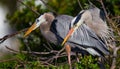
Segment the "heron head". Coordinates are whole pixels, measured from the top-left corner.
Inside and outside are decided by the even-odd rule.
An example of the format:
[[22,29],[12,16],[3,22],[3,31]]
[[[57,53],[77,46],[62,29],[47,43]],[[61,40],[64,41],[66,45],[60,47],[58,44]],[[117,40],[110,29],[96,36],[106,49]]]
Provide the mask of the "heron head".
[[25,37],[29,34],[34,30],[40,26],[40,25],[46,21],[45,16],[45,14],[42,15],[36,19],[34,24],[28,29],[24,36]]

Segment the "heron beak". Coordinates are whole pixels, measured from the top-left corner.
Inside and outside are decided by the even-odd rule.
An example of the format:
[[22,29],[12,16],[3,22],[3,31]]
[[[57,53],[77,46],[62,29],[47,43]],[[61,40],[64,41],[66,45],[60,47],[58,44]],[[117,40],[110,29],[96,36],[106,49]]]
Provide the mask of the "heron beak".
[[24,36],[25,37],[33,31],[36,27],[37,26],[35,22],[27,31]]
[[66,37],[65,36],[64,40],[61,45],[63,46],[65,43],[67,41],[74,31],[74,28],[71,28],[68,33]]

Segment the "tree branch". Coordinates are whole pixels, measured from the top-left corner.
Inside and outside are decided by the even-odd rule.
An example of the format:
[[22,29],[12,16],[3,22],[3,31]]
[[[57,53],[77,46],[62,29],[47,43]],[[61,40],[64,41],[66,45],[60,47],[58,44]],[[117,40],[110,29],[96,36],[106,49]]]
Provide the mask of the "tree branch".
[[115,16],[117,17],[113,17],[110,19],[120,19],[120,16]]
[[34,10],[30,7],[25,4],[20,0],[16,0],[25,6],[33,12],[38,15],[41,15],[36,11]]
[[5,40],[18,34],[27,30],[27,28],[24,29],[11,34],[7,35],[3,36],[5,37],[0,38],[0,44],[4,42]]
[[16,60],[16,58],[12,58],[10,59],[4,60],[0,60],[0,63],[4,62],[8,62],[11,61]]
[[44,0],[40,0],[49,10],[56,14],[59,14],[49,6],[48,6]]
[[83,10],[83,8],[79,0],[77,0],[80,8]]
[[112,64],[110,68],[111,69],[115,69],[116,67],[116,62],[117,52],[120,48],[120,45],[119,47],[115,47],[113,50],[113,53]]
[[16,54],[20,52],[27,54],[27,53],[32,54],[41,55],[45,55],[53,53],[54,54],[58,52],[59,51],[52,50],[49,52],[35,52],[31,51],[33,52],[21,51],[12,49],[7,46],[5,46],[6,48]]

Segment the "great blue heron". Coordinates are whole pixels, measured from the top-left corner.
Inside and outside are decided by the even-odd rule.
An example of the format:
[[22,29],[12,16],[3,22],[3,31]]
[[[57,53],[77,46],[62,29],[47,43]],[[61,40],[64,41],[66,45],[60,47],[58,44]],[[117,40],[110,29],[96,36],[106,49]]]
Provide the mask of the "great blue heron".
[[[38,27],[40,27],[41,32],[44,37],[49,41],[55,44],[61,44],[63,40],[69,31],[72,26],[72,29],[75,29],[69,33],[73,33],[71,37],[65,44],[63,43],[66,49],[68,57],[68,61],[71,67],[71,65],[70,54],[71,50],[78,52],[80,50],[84,50],[85,52],[89,52],[90,54],[100,56],[104,56],[104,54],[109,54],[109,52],[104,41],[103,39],[102,41],[102,38],[107,37],[106,32],[108,32],[108,28],[105,22],[103,17],[101,17],[101,13],[99,9],[97,8],[90,8],[92,9],[84,10],[78,14],[78,16],[74,18],[72,16],[64,15],[60,15],[56,17],[55,18],[52,14],[48,13],[45,13],[38,18],[37,18],[35,22],[28,30],[25,34],[24,37],[28,35],[30,32],[34,30]],[[79,28],[80,23],[81,25]],[[96,19],[97,17],[97,21]],[[74,30],[74,34],[73,32]],[[81,24],[82,23],[84,24]]]
[[[25,34],[24,37],[25,37],[38,27],[40,27],[40,30],[42,34],[46,39],[47,40],[52,43],[56,44],[57,45],[61,45],[62,42],[64,38],[63,38],[58,34],[61,33],[65,38],[65,36],[69,30],[69,27],[71,22],[73,18],[72,16],[64,15],[60,15],[56,17],[52,14],[50,13],[44,13],[44,14],[37,18],[35,22],[28,30]],[[69,48],[65,49],[67,50],[68,53]],[[73,45],[71,43],[68,44]],[[70,62],[70,60],[68,61]],[[72,63],[68,63],[70,64]]]
[[[64,41],[62,43],[63,46],[64,44],[68,39],[68,42],[73,42],[71,43],[79,44],[79,48],[84,50],[95,56],[99,56],[104,57],[104,55],[108,55],[109,53],[109,51],[107,45],[107,41],[111,36],[109,29],[106,23],[106,19],[104,14],[103,11],[102,11],[96,7],[92,5],[89,9],[85,10],[83,10],[72,20],[70,28],[71,28],[66,37],[63,36],[62,33],[59,33],[59,34],[63,39],[64,37]],[[69,46],[69,50],[71,47],[73,46]]]

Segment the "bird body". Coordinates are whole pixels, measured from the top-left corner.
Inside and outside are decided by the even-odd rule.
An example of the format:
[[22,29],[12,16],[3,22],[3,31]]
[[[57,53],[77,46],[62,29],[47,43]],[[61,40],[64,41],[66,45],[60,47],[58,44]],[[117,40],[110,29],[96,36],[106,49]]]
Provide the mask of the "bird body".
[[[81,24],[81,26],[75,31],[74,32],[71,36],[67,43],[69,43],[69,45],[73,46],[74,49],[76,47],[82,49],[90,53],[90,54],[93,54],[99,56],[103,56],[103,54],[108,55],[109,53],[109,52],[106,45],[104,40],[100,39],[101,38],[107,39],[106,38],[108,34],[108,27],[106,23],[103,19],[99,17],[100,11],[100,9],[96,8],[90,8],[92,9],[85,10],[80,13],[81,15],[81,17],[79,18],[84,19],[83,24]],[[63,26],[63,27],[59,25],[62,25],[62,22],[57,23],[59,27],[56,27],[58,34],[59,35],[61,36],[59,37],[65,38],[65,37],[70,29],[72,26],[73,28],[74,23],[73,25],[74,22],[74,21],[68,24],[64,25]],[[95,52],[93,52],[91,53],[91,50]],[[100,54],[99,55],[97,54],[96,53],[96,52]],[[94,12],[97,11],[97,13]],[[74,44],[74,45],[71,44],[75,43]],[[63,29],[65,30],[60,30]],[[100,21],[97,21],[98,20]]]

